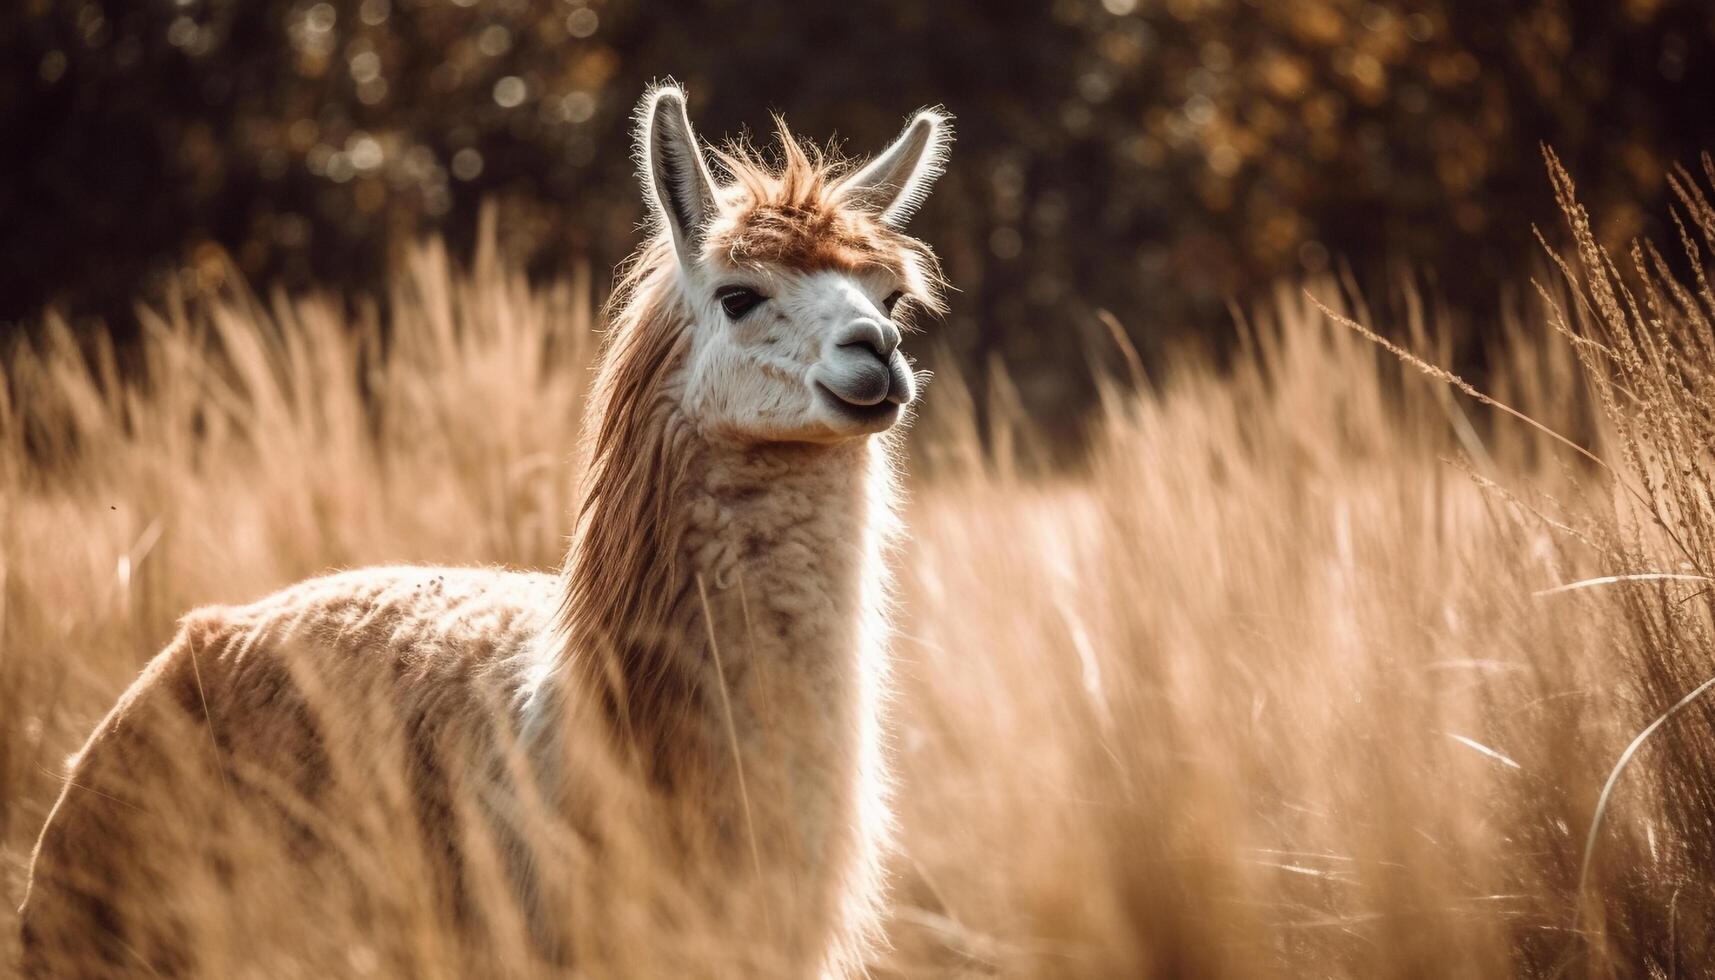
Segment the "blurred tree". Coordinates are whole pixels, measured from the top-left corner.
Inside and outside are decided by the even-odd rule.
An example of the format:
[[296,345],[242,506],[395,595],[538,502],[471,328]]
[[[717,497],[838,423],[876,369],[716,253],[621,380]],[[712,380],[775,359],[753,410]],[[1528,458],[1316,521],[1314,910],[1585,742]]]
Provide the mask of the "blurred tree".
[[1055,413],[1077,402],[1093,310],[1113,309],[1149,355],[1175,337],[1224,329],[1226,300],[1278,277],[1323,270],[1344,257],[1369,285],[1400,259],[1439,271],[1438,288],[1453,305],[1486,311],[1529,254],[1531,221],[1553,221],[1536,145],[1556,145],[1613,237],[1654,230],[1667,165],[1693,161],[1715,130],[1715,7],[1692,0],[1628,0],[1612,3],[1376,0],[908,0],[843,4],[602,0],[15,0],[0,10],[0,134],[0,319],[28,320],[46,303],[116,318],[174,276],[194,291],[219,281],[224,249],[252,281],[372,287],[405,240],[435,230],[468,245],[480,200],[498,201],[506,247],[544,273],[583,258],[605,268],[631,248],[641,211],[631,173],[628,113],[647,80],[670,73],[688,85],[704,133],[768,132],[767,108],[780,109],[806,137],[840,137],[854,153],[878,147],[916,106],[942,102],[959,117],[954,166],[917,222],[961,288],[944,335],[963,360],[1010,364],[1030,405]]

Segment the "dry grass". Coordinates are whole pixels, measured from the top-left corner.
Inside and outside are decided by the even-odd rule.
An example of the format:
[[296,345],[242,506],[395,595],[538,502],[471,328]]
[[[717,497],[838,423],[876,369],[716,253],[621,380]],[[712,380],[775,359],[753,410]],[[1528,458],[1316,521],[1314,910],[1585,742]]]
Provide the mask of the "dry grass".
[[[1715,574],[1715,306],[1698,247],[1715,250],[1715,211],[1680,173],[1689,277],[1645,247],[1625,277],[1592,240],[1564,173],[1552,168],[1575,233],[1569,261],[1498,344],[1493,396],[1591,451],[1595,461],[1404,363],[1338,322],[1348,315],[1443,363],[1447,342],[1409,299],[1393,324],[1314,286],[1338,317],[1287,289],[1247,323],[1246,343],[1228,371],[1183,358],[1152,391],[1109,385],[1085,464],[1053,475],[1029,472],[1002,448],[1031,436],[1001,405],[999,432],[980,442],[957,379],[937,381],[918,432],[896,721],[903,841],[882,976],[1695,976],[1715,953],[1715,739],[1709,702],[1693,699],[1654,729],[1613,781],[1594,834],[1598,798],[1629,742],[1714,673],[1709,577]],[[230,297],[161,313],[142,342],[138,381],[122,384],[112,351],[81,352],[59,325],[8,354],[0,439],[0,965],[14,955],[10,911],[64,759],[193,604],[245,599],[333,566],[403,560],[555,567],[567,532],[581,396],[595,342],[585,282],[534,290],[487,251],[465,272],[428,246],[393,285],[391,330],[328,299]],[[391,939],[428,963],[446,938],[406,917]],[[280,946],[248,967],[267,977],[317,972]],[[321,924],[333,945],[374,945]],[[716,954],[752,963],[738,937]]]

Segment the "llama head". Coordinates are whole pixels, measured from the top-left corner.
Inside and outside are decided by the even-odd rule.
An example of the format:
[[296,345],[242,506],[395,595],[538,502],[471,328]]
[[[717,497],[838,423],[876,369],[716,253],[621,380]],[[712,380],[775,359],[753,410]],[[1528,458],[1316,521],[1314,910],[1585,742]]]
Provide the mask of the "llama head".
[[[902,230],[942,169],[951,134],[947,116],[933,110],[920,111],[891,145],[859,169],[803,148],[779,120],[780,161],[773,166],[747,145],[735,144],[706,156],[689,122],[683,90],[669,84],[649,91],[638,110],[638,147],[646,196],[656,224],[656,241],[639,263],[656,265],[663,301],[674,304],[685,335],[674,389],[685,416],[711,435],[746,442],[794,441],[831,442],[866,436],[892,427],[915,395],[916,380],[901,347],[901,327],[912,306],[939,308],[939,268],[929,248]],[[726,179],[716,180],[709,157]]]

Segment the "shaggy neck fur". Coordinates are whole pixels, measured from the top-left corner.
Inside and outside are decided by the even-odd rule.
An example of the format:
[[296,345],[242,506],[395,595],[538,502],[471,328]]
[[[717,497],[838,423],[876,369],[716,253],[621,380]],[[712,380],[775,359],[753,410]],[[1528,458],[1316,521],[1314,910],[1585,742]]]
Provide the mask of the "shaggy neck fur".
[[877,896],[879,852],[888,832],[878,718],[884,685],[884,553],[892,527],[892,468],[886,443],[872,438],[833,445],[740,445],[709,438],[681,414],[675,388],[688,329],[667,245],[659,241],[644,250],[616,296],[611,345],[594,390],[587,490],[564,576],[554,669],[597,715],[618,749],[680,818],[674,832],[790,904],[803,956],[821,956],[812,946],[833,936],[835,958],[856,953],[870,925]]

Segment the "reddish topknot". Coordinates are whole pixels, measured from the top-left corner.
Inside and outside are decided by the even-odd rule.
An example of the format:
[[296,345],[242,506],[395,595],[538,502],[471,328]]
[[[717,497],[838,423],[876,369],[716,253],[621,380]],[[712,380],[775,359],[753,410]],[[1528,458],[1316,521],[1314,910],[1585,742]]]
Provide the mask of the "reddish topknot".
[[723,214],[711,226],[703,249],[704,258],[738,267],[772,266],[794,271],[882,269],[896,277],[906,292],[931,309],[940,310],[941,274],[937,259],[927,245],[879,220],[879,216],[848,192],[846,181],[857,170],[849,160],[797,139],[782,118],[775,116],[776,136],[780,151],[774,163],[748,142],[733,142],[711,154],[731,179],[723,189]]

